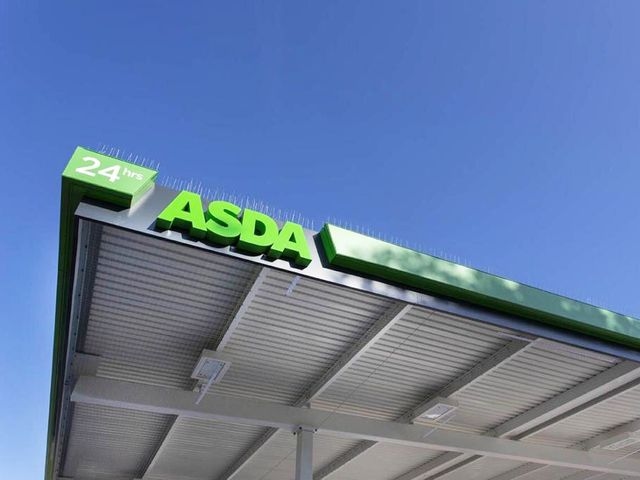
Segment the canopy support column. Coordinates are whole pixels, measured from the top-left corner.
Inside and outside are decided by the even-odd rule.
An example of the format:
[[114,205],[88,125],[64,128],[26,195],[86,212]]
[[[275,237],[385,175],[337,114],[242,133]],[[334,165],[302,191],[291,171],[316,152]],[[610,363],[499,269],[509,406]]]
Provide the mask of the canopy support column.
[[298,427],[296,432],[297,436],[296,463],[295,480],[313,480],[313,436],[315,431],[313,428],[305,427]]

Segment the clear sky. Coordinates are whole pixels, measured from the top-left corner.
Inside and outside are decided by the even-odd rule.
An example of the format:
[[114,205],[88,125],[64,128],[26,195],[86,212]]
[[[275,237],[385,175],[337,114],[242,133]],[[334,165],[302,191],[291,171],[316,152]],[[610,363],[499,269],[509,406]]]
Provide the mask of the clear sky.
[[86,1],[36,2],[0,0],[0,153],[4,206],[1,247],[0,424],[0,477],[15,480],[43,477],[54,315],[61,173],[76,144],[95,148],[105,144],[159,161],[161,175],[198,179],[210,188],[257,198],[275,207],[296,210],[318,225],[329,217],[495,273],[640,317],[640,297],[638,188],[640,173],[640,3],[630,1],[420,2],[241,2]]

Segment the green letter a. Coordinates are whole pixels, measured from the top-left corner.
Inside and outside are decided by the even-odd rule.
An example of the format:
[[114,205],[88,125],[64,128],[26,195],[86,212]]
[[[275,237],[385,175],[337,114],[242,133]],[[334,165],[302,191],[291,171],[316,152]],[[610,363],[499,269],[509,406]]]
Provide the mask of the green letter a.
[[201,199],[199,195],[188,191],[181,191],[174,199],[159,215],[156,220],[156,227],[164,230],[171,229],[176,229],[187,230],[191,236],[198,238],[204,238],[206,233],[206,227],[203,209]]
[[295,264],[305,267],[311,262],[311,257],[304,233],[302,227],[298,224],[290,222],[286,222],[283,226],[276,241],[273,244],[268,253],[269,258],[288,258],[294,260]]

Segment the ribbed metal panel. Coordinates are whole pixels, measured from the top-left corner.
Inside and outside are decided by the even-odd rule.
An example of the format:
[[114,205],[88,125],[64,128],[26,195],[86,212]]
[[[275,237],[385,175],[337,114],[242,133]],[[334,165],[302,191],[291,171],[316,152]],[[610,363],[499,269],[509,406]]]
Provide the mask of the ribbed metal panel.
[[593,477],[593,480],[633,480],[638,477],[633,477],[617,475],[613,474],[606,474],[601,476]]
[[[105,226],[102,235],[88,320],[82,350],[100,357],[99,375],[123,380],[189,389],[193,384],[190,374],[201,351],[215,341],[241,298],[257,267],[239,261]],[[100,414],[74,417],[66,463],[74,462],[71,447],[83,448],[89,458],[93,455],[108,459],[104,464],[105,472],[119,472],[144,467],[162,439],[167,426],[154,430],[147,442],[132,448],[126,441],[127,429],[138,430],[136,415],[123,415],[107,410],[111,416],[102,418]],[[125,441],[100,444],[99,453],[88,450],[90,443],[84,443],[76,436],[79,427],[86,437],[101,438],[101,429],[107,427],[115,436],[121,427]],[[81,414],[87,407],[79,406]]]
[[[431,452],[424,449],[403,447],[392,445],[379,444],[356,459],[331,477],[332,480],[350,480],[354,479],[381,480],[389,480],[394,478],[408,466],[417,466],[437,456],[437,452]],[[239,473],[234,479],[239,480],[294,480],[296,439],[290,432],[279,432]],[[324,435],[316,434],[314,438],[313,461],[315,473],[321,469],[333,459],[355,446],[359,442]]]
[[[202,349],[213,346],[261,267],[239,260],[104,226],[101,239],[92,297],[82,350],[101,357],[99,376],[184,389],[194,387],[190,374]],[[221,394],[255,398],[292,405],[395,303],[391,300],[266,267],[263,280],[223,349],[233,364],[221,382],[210,389],[208,395]],[[414,307],[347,369],[313,403],[313,408],[394,420],[519,337],[516,332]],[[147,474],[147,479],[216,479],[262,435],[263,428],[179,418],[169,431],[170,417],[76,404],[70,433],[64,473],[77,478],[131,479],[143,472],[157,448],[162,445]],[[460,405],[453,420],[442,428],[482,433],[614,366],[618,359],[540,339],[455,395]],[[636,389],[569,419],[526,441],[566,447],[639,417],[640,389]],[[331,476],[331,480],[389,480],[442,454],[421,449],[377,444]],[[296,441],[291,432],[279,432],[246,463],[234,480],[288,480],[294,477]],[[517,462],[484,459],[441,478],[445,480],[486,480],[521,465]],[[323,468],[359,442],[318,435],[314,438],[314,471]],[[529,474],[528,479],[555,480],[571,474],[573,470],[553,468]]]
[[314,442],[314,456],[313,460],[314,466],[314,471],[316,472],[325,466],[338,456],[350,450],[361,442],[357,441],[340,438],[324,435],[315,435]]
[[437,478],[440,480],[488,480],[496,476],[511,470],[523,464],[517,461],[489,458],[483,458],[457,470]]
[[290,432],[280,431],[246,464],[234,478],[234,480],[293,480],[295,475],[295,464],[296,442],[295,436]]
[[411,469],[421,465],[438,456],[438,452],[431,451],[424,449],[379,443],[362,454],[329,477],[332,480],[391,480]]
[[419,404],[427,397],[466,372],[510,341],[509,331],[429,311],[422,308],[414,308],[371,348],[313,403],[313,407],[392,420]]
[[161,454],[146,475],[150,479],[215,478],[225,470],[238,453],[246,449],[263,431],[262,427],[257,427],[216,422],[210,422],[196,419],[179,417],[165,441]]
[[190,374],[202,350],[217,338],[222,327],[232,313],[256,267],[233,259],[204,253],[194,249],[108,227],[104,227],[85,341],[83,347],[85,352],[101,356],[99,375],[125,380],[168,386],[187,388],[192,384]]
[[515,416],[528,410],[603,371],[618,363],[618,359],[547,341],[542,341],[509,360],[474,384],[454,396],[460,402],[461,407],[450,424],[478,432],[483,432],[498,425]]
[[291,404],[341,356],[392,304],[389,300],[323,283],[312,279],[300,278],[290,291],[295,275],[277,270],[269,270],[260,290],[249,307],[225,349],[225,353],[233,358],[234,364],[220,384],[211,389],[210,393],[220,393],[258,398],[287,404]]
[[[579,470],[569,468],[561,467],[546,467],[546,468],[535,471],[521,478],[524,480],[560,480],[566,477],[578,472]],[[601,477],[597,477],[598,480],[601,480]]]
[[[550,444],[561,446],[568,446],[591,438],[614,428],[632,421],[640,419],[640,386],[586,410],[582,413],[573,416],[553,426],[530,438],[530,442]],[[623,454],[632,451],[640,446],[635,445],[618,452]]]
[[80,404],[76,404],[74,408],[73,419],[67,453],[67,459],[63,476],[78,479],[131,479],[139,475],[153,452],[158,439],[166,429],[172,417],[121,409]]

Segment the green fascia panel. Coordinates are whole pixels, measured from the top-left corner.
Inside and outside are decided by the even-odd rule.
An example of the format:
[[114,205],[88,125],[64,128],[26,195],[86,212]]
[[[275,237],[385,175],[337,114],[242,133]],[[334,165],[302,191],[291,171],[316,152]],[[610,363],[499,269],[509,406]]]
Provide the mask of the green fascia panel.
[[45,479],[50,480],[54,478],[56,428],[58,421],[56,414],[58,404],[62,401],[61,396],[64,379],[62,378],[66,352],[67,332],[71,302],[71,292],[73,283],[75,230],[74,213],[79,203],[84,199],[99,200],[125,208],[131,208],[140,197],[152,187],[157,176],[157,171],[126,162],[79,147],[76,149],[62,175],[59,256],[53,355],[45,475]]
[[108,202],[126,208],[131,207],[136,200],[150,189],[157,175],[155,170],[129,163],[79,147],[78,146],[63,173],[63,181],[76,183],[87,187],[91,198]]
[[576,331],[637,348],[640,348],[640,320],[613,312],[451,262],[331,225],[326,224],[320,232],[321,241],[328,261],[331,266],[406,286],[425,292],[460,300],[537,321],[541,321],[559,327]]

